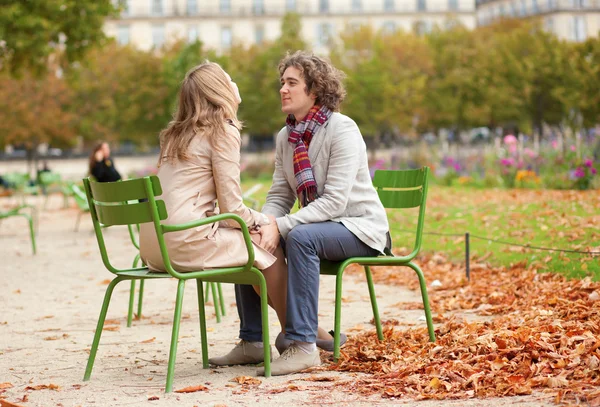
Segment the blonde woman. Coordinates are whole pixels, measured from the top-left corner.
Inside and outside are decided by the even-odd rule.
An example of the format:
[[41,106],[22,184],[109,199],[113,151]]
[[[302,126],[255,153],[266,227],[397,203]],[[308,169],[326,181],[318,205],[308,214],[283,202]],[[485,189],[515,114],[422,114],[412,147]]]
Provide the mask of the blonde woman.
[[[240,133],[241,125],[236,116],[241,99],[237,86],[226,72],[216,63],[207,62],[192,69],[187,73],[181,85],[178,106],[173,119],[160,135],[160,153],[158,174],[163,191],[160,197],[165,203],[169,216],[165,223],[179,224],[220,213],[235,213],[243,219],[251,230],[257,231],[271,222],[267,216],[244,206],[240,183]],[[172,262],[179,271],[186,271],[242,265],[247,262],[247,252],[242,234],[236,222],[224,221],[190,230],[166,234],[165,239]],[[259,245],[261,235],[255,231],[252,235],[255,254],[255,266],[263,272],[267,283],[269,303],[276,311],[281,326],[285,328],[287,272],[284,253],[280,245],[270,253]],[[241,341],[228,355],[212,358],[211,363],[218,365],[231,365],[259,363],[263,361],[262,336],[249,329],[242,322],[240,332]],[[140,250],[143,261],[153,270],[164,271],[164,266],[156,238],[154,228],[151,224],[142,224],[140,234]],[[236,295],[240,320],[245,321],[245,315],[252,314],[255,310],[242,308],[237,286]],[[332,346],[331,336],[319,327],[319,332],[325,346]],[[282,332],[278,337],[280,343],[283,338]]]

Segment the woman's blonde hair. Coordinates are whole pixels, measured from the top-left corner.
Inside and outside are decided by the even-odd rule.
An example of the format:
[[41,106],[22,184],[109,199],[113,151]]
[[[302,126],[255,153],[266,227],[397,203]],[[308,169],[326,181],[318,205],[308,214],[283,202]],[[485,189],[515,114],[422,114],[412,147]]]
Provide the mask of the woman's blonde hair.
[[230,80],[225,72],[218,64],[208,61],[195,67],[188,71],[182,83],[179,93],[179,101],[173,119],[160,134],[160,155],[158,166],[164,161],[183,160],[189,159],[188,148],[194,137],[198,134],[206,134],[212,145],[217,137],[225,137],[228,133],[225,127],[231,124],[241,131],[241,124],[237,117],[238,101]]

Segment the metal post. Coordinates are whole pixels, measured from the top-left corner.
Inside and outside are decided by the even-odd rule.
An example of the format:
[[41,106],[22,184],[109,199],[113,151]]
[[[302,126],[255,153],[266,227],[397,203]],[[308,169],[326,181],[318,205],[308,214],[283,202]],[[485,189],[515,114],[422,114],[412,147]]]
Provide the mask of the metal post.
[[465,257],[466,263],[466,276],[469,282],[470,282],[470,245],[469,240],[470,242],[469,236],[469,232],[465,232],[465,253],[466,259]]

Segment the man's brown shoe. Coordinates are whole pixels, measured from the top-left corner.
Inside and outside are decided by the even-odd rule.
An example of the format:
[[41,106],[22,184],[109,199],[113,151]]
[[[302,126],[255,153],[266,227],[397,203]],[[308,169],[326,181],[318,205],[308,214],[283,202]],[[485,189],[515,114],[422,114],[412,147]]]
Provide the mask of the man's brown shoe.
[[[282,355],[271,363],[271,372],[272,376],[287,375],[287,374],[296,373],[311,367],[318,366],[321,364],[319,349],[315,349],[312,353],[308,354],[302,350],[294,343],[283,352]],[[264,368],[260,368],[257,373],[259,375],[264,375]]]
[[259,348],[244,340],[242,340],[227,354],[219,357],[209,358],[209,363],[214,365],[221,366],[255,364],[260,363],[264,361],[264,348]]

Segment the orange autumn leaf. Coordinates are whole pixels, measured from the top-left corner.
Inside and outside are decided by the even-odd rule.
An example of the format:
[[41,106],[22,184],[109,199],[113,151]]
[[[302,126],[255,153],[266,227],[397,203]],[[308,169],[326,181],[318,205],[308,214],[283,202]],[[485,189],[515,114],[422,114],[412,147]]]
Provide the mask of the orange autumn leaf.
[[239,376],[234,378],[230,381],[236,382],[240,384],[251,385],[259,385],[263,382],[261,380],[254,377],[248,376]]
[[207,391],[210,389],[209,388],[203,385],[198,385],[194,386],[191,386],[187,387],[177,390],[174,391],[177,393],[191,393],[201,391]]
[[11,388],[13,387],[12,383],[8,382],[3,382],[5,383],[0,383],[0,389],[4,389]]

